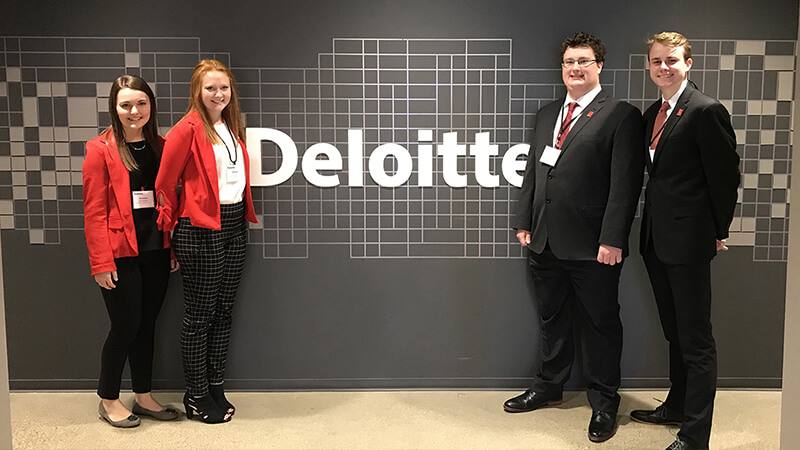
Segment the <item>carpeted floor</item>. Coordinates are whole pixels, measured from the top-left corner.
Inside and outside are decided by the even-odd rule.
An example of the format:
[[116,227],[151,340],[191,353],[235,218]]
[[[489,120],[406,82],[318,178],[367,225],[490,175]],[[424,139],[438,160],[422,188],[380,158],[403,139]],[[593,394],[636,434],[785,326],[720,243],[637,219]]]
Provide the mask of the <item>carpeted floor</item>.
[[[656,398],[664,398],[665,392],[643,391],[623,391],[617,436],[600,445],[587,440],[587,428],[591,412],[583,392],[567,392],[562,405],[527,413],[509,414],[502,411],[503,401],[519,392],[490,391],[391,391],[374,392],[231,393],[228,398],[238,407],[234,419],[228,424],[208,425],[182,416],[176,422],[159,422],[144,418],[138,428],[125,430],[112,428],[96,416],[98,397],[92,392],[50,393],[11,393],[13,445],[15,449],[114,449],[118,448],[209,449],[501,449],[592,449],[605,450],[628,449],[665,449],[674,439],[678,428],[634,423],[627,417],[630,410],[657,406]],[[777,391],[721,391],[717,394],[711,449],[779,449],[781,392]],[[182,410],[182,393],[156,393],[155,397]],[[130,404],[133,394],[124,394],[123,400]]]

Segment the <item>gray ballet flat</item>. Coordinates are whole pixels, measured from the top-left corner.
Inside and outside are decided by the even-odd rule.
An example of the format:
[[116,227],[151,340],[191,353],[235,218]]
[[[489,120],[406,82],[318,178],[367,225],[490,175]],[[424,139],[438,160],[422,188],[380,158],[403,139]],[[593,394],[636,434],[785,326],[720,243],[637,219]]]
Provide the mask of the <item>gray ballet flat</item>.
[[172,408],[165,408],[160,411],[154,411],[146,409],[140,405],[134,400],[132,412],[140,416],[147,416],[160,421],[168,421],[177,419],[179,416],[179,412]]
[[98,407],[98,412],[100,417],[114,427],[121,428],[132,428],[136,427],[140,425],[140,418],[134,414],[129,415],[127,418],[117,421],[110,419],[106,410],[101,399],[101,401]]

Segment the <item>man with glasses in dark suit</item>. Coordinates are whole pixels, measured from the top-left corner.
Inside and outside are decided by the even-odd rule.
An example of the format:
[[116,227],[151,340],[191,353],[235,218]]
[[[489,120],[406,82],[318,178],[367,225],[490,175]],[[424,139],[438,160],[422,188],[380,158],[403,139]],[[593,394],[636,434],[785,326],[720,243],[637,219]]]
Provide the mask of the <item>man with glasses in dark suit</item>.
[[600,38],[584,33],[576,33],[562,42],[562,78],[568,95],[541,108],[536,116],[531,147],[517,207],[515,227],[520,244],[529,248],[529,261],[542,332],[540,367],[531,387],[522,394],[505,402],[506,412],[524,412],[561,403],[563,388],[570,374],[575,353],[573,335],[579,338],[587,386],[587,396],[593,412],[588,429],[588,440],[601,443],[616,433],[619,398],[622,327],[619,315],[618,284],[622,263],[628,252],[628,238],[641,189],[644,170],[644,155],[641,150],[643,123],[638,109],[613,98],[600,87],[599,77],[603,67],[606,48]]

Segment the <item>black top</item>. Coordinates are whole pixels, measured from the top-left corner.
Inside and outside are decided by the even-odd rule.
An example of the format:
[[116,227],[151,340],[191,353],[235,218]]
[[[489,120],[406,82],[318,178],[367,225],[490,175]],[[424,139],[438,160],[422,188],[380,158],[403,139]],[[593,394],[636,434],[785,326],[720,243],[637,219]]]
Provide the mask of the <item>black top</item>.
[[[159,163],[151,146],[145,141],[128,143],[128,147],[139,168],[129,172],[131,191],[155,191],[155,181]],[[139,254],[148,251],[163,249],[163,234],[157,228],[156,220],[158,215],[155,208],[133,209],[133,218],[136,231]],[[133,194],[130,195],[132,202]]]

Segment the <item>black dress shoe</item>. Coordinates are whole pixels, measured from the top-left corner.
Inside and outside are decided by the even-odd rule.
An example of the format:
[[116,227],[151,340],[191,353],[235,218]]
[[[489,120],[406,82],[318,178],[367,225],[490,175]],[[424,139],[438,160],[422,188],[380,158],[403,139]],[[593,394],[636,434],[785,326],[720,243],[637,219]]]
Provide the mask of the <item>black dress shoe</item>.
[[616,412],[598,411],[593,411],[592,417],[588,429],[588,437],[590,441],[598,443],[603,442],[611,438],[616,432]]
[[669,446],[664,450],[706,450],[708,448],[702,449],[690,446],[687,442],[677,439]]
[[560,394],[557,396],[546,396],[528,389],[522,394],[506,401],[503,406],[505,411],[512,413],[532,411],[539,408],[549,406],[555,406],[562,403],[562,397]]
[[683,420],[683,415],[669,409],[663,404],[652,410],[635,410],[631,411],[630,415],[632,419],[638,422],[661,425],[675,425],[680,426]]

